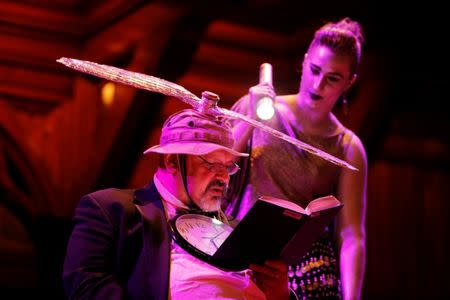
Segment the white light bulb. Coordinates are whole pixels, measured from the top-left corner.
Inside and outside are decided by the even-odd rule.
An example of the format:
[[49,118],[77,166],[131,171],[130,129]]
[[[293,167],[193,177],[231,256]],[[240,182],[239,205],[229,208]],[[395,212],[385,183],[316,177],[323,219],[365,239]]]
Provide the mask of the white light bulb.
[[258,117],[263,120],[268,120],[272,118],[275,112],[273,107],[272,100],[272,99],[268,97],[264,97],[258,101],[257,106],[256,112]]
[[[256,106],[256,113],[259,119],[268,120],[272,118],[274,114],[273,101],[274,100],[267,96],[258,100]],[[261,84],[267,84],[271,86],[273,85],[272,74],[272,65],[269,63],[264,63],[260,65],[259,82]]]

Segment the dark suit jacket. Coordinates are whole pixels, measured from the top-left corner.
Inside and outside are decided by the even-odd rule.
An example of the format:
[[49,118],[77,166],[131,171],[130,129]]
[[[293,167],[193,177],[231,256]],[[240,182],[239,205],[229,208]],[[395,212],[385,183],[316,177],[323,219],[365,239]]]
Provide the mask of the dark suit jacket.
[[70,238],[64,264],[63,277],[64,288],[69,299],[167,299],[168,291],[170,247],[170,238],[168,226],[160,196],[152,182],[147,186],[138,190],[130,190],[108,189],[95,192],[82,197],[78,206],[75,211],[73,232]]

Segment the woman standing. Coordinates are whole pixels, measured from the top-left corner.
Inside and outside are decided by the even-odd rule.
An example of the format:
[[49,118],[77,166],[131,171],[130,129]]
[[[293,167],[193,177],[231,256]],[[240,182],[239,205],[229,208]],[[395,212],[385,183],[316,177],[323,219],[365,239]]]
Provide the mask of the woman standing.
[[248,151],[251,155],[245,164],[247,168],[243,178],[234,177],[231,199],[227,212],[241,219],[259,196],[264,195],[287,199],[297,203],[304,207],[312,200],[318,197],[333,194],[345,205],[333,224],[329,226],[321,239],[316,242],[298,265],[290,266],[288,273],[291,288],[296,291],[300,299],[360,299],[365,267],[365,230],[367,163],[366,152],[360,139],[351,131],[343,126],[332,112],[333,108],[339,99],[344,99],[347,92],[355,82],[361,55],[362,29],[359,23],[346,17],[337,23],[328,23],[317,30],[302,63],[302,73],[298,94],[275,96],[272,85],[260,84],[249,89],[249,93],[238,101],[232,109],[256,119],[255,102],[263,96],[273,96],[275,113],[273,118],[263,123],[325,151],[348,162],[360,170],[356,171],[341,168],[308,153],[286,142],[271,136],[242,122],[235,122],[234,127],[234,135],[237,140],[236,149],[240,151]]

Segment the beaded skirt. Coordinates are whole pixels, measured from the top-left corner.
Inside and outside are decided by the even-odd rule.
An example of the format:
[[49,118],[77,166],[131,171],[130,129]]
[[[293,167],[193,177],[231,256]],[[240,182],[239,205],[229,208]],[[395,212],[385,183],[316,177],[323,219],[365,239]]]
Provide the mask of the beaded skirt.
[[295,291],[298,296],[299,300],[314,299],[342,299],[339,271],[334,244],[330,238],[330,231],[327,227],[326,235],[314,243],[309,251],[304,256],[299,264],[290,266],[288,268],[289,285],[291,289]]

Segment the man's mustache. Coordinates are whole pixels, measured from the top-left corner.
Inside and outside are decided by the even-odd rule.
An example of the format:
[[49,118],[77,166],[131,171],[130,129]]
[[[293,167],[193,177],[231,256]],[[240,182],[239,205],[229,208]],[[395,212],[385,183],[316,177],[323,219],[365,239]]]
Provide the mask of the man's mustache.
[[228,186],[224,181],[218,180],[214,180],[208,184],[206,188],[206,192],[207,191],[215,187],[219,187],[219,188],[223,187],[223,193],[227,192]]

